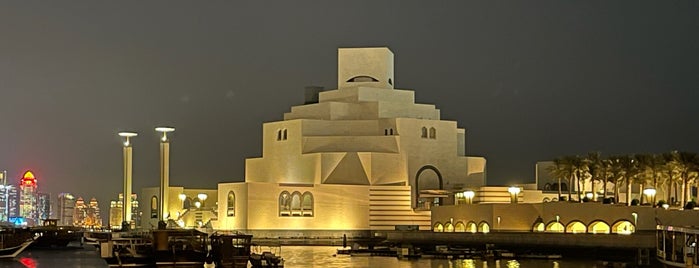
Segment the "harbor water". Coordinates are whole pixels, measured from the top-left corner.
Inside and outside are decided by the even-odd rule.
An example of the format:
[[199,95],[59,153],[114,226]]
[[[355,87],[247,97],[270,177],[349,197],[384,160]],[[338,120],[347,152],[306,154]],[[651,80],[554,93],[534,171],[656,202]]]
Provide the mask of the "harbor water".
[[[419,267],[440,268],[483,268],[544,267],[563,268],[608,267],[600,261],[582,260],[569,260],[565,259],[557,260],[510,260],[504,259],[500,260],[442,259],[419,259],[403,260],[392,257],[336,255],[337,247],[319,246],[283,246],[280,251],[285,260],[285,267],[315,268],[346,267],[386,267],[415,268]],[[16,258],[7,260],[0,260],[0,267],[33,268],[37,267],[46,268],[79,267],[107,267],[106,263],[99,257],[98,251],[91,246],[79,247],[75,246],[64,249],[28,249]]]

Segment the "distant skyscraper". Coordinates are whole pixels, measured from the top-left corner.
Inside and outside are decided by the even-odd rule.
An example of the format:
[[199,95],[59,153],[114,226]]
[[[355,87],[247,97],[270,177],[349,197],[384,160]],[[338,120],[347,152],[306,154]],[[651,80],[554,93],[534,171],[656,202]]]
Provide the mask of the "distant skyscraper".
[[23,176],[20,180],[20,199],[19,206],[20,214],[19,216],[24,218],[28,225],[32,226],[38,224],[38,215],[37,211],[38,201],[37,184],[37,180],[34,175],[31,171],[26,171]]
[[58,215],[57,216],[59,225],[69,226],[73,226],[74,222],[73,223],[73,218],[75,207],[75,199],[73,195],[69,193],[61,193],[58,197],[58,206],[57,211]]
[[82,197],[78,197],[76,201],[74,206],[73,223],[74,226],[85,226],[86,210],[87,207]]
[[39,222],[44,222],[42,221],[51,218],[51,197],[49,193],[38,193],[38,200],[37,211]]
[[3,170],[0,174],[0,221],[9,221],[8,215],[9,209],[9,205],[8,201],[9,197],[9,192],[10,188],[7,186],[12,187],[7,184],[7,171]]
[[100,216],[100,212],[98,203],[96,198],[91,198],[88,204],[85,203],[83,198],[79,197],[75,204],[75,210],[74,218],[75,226],[80,226],[90,228],[98,228],[102,226],[102,220]]
[[8,199],[8,203],[7,207],[8,207],[10,219],[11,218],[20,216],[19,209],[19,190],[16,186],[11,186],[11,188],[9,188],[9,192],[7,193]]
[[[117,200],[111,200],[110,203],[109,218],[109,222],[110,228],[115,229],[120,229],[122,224],[123,218],[123,210],[122,210],[124,202],[123,193],[120,193]],[[131,199],[131,224],[132,227],[138,226],[140,225],[139,208],[139,204],[137,200],[137,194],[133,193]]]

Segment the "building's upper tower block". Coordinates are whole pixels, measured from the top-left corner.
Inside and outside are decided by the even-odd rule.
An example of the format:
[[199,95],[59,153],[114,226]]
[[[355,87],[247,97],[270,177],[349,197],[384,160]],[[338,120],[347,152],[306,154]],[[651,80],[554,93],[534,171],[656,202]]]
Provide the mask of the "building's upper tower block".
[[342,48],[338,49],[338,88],[364,86],[393,89],[395,84],[394,73],[394,56],[391,50],[386,47],[376,47],[374,48]]

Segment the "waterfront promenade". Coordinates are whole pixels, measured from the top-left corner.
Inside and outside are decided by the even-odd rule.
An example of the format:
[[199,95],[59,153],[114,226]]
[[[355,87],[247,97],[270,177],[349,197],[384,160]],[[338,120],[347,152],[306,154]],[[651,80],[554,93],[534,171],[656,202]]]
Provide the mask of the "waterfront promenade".
[[630,235],[612,234],[582,234],[560,233],[516,232],[504,232],[476,233],[454,232],[447,233],[443,232],[386,232],[386,241],[390,243],[435,244],[446,244],[475,246],[480,245],[493,244],[498,246],[517,247],[567,247],[590,248],[647,249],[655,248],[656,238],[655,232],[651,231],[640,231]]

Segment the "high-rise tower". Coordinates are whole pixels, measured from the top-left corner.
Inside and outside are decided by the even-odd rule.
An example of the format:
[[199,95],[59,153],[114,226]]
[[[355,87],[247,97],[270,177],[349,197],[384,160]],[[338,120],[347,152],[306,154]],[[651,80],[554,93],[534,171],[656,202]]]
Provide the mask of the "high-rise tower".
[[37,183],[37,179],[31,171],[26,171],[23,176],[20,180],[20,197],[19,208],[20,212],[19,216],[24,218],[28,225],[32,226],[38,224],[38,219],[37,208],[38,202]]

